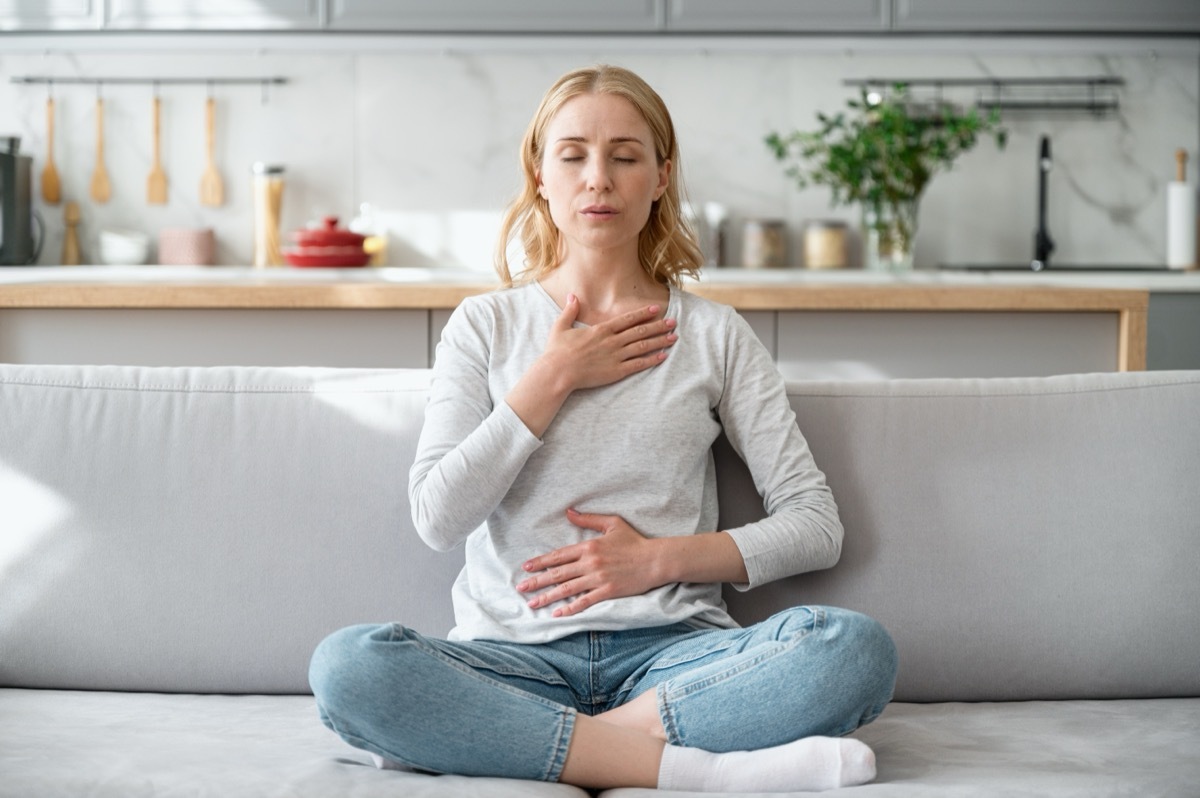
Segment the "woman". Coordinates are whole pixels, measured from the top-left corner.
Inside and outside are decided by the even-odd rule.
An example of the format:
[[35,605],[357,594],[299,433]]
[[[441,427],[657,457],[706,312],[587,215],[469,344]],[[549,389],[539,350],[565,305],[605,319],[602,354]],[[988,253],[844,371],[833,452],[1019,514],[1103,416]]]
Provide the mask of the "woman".
[[[795,608],[743,630],[724,611],[721,582],[743,588],[836,563],[843,535],[834,501],[798,429],[776,367],[751,330],[731,309],[679,291],[679,277],[697,271],[702,257],[680,214],[677,143],[667,107],[651,88],[628,70],[602,66],[567,73],[546,93],[521,145],[526,187],[506,217],[496,259],[507,289],[467,300],[453,313],[438,347],[434,380],[409,487],[414,521],[423,540],[439,551],[466,544],[466,564],[453,589],[456,625],[448,640],[430,639],[398,624],[353,627],[331,635],[315,653],[310,677],[325,724],[380,763],[434,772],[539,779],[596,788],[635,786],[714,791],[810,791],[872,780],[874,755],[862,742],[839,738],[876,717],[890,699],[895,673],[895,648],[878,623],[855,613],[823,607]],[[722,430],[748,464],[770,517],[736,529],[719,531],[711,445]],[[528,267],[513,280],[507,245],[519,234]]]

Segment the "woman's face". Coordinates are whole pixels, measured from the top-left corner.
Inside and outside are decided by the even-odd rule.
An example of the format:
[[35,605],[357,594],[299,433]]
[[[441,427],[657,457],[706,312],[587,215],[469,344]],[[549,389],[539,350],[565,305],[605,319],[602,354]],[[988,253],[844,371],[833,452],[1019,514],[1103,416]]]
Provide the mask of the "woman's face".
[[548,202],[552,220],[565,238],[567,257],[578,247],[636,257],[638,236],[648,220],[652,204],[666,190],[671,162],[657,163],[651,130],[635,106],[623,97],[610,94],[589,94],[576,96],[564,104],[546,127],[544,153],[538,174],[539,192]]

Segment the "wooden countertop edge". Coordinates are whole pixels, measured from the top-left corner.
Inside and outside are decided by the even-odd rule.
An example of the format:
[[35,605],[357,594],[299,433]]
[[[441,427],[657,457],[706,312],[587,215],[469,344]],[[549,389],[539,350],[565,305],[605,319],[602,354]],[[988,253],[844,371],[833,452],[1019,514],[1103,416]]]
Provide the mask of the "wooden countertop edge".
[[[329,283],[325,284],[83,283],[21,283],[0,285],[0,308],[317,309],[452,309],[470,296],[496,290],[495,283]],[[743,310],[918,311],[947,311],[1146,312],[1150,292],[1139,289],[1112,289],[1047,286],[957,286],[763,285],[689,284],[687,291]]]
[[1149,292],[1144,290],[1050,287],[914,286],[791,286],[702,285],[688,288],[698,295],[731,305],[740,310],[794,310],[997,311],[1146,311],[1149,303]]

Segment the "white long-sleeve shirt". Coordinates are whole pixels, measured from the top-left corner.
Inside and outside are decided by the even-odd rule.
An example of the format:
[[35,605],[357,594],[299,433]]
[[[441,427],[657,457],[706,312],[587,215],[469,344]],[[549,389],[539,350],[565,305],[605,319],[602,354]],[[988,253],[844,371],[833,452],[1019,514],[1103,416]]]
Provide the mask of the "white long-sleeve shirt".
[[748,466],[768,514],[764,520],[728,530],[744,559],[749,579],[743,590],[785,576],[832,566],[839,557],[843,532],[835,502],[797,426],[778,370],[753,331],[734,310],[672,287],[666,317],[676,319],[678,339],[663,363],[613,384],[571,393],[541,440],[532,434],[504,399],[542,351],[561,309],[537,282],[466,299],[451,316],[438,345],[430,398],[409,482],[414,523],[423,540],[437,550],[448,550],[466,541],[466,563],[452,590],[456,624],[450,639],[484,639],[538,644],[577,632],[635,628],[684,622],[696,628],[737,626],[725,610],[720,584],[672,583],[640,595],[604,601],[569,617],[551,617],[556,604],[534,610],[515,586],[529,575],[521,569],[525,560],[600,534],[571,525],[564,511],[619,515],[648,538],[716,531],[719,510],[711,445],[722,430]]

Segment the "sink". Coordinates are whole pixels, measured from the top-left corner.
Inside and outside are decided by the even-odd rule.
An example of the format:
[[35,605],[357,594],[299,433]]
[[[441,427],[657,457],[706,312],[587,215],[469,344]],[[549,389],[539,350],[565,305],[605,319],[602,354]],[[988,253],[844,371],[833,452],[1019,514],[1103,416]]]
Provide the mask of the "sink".
[[941,270],[950,270],[980,272],[1001,271],[1016,271],[1032,273],[1098,273],[1165,272],[1170,270],[1164,265],[1134,265],[1056,264],[1051,264],[1038,269],[1033,268],[1030,262],[1018,263],[947,264],[938,264]]

